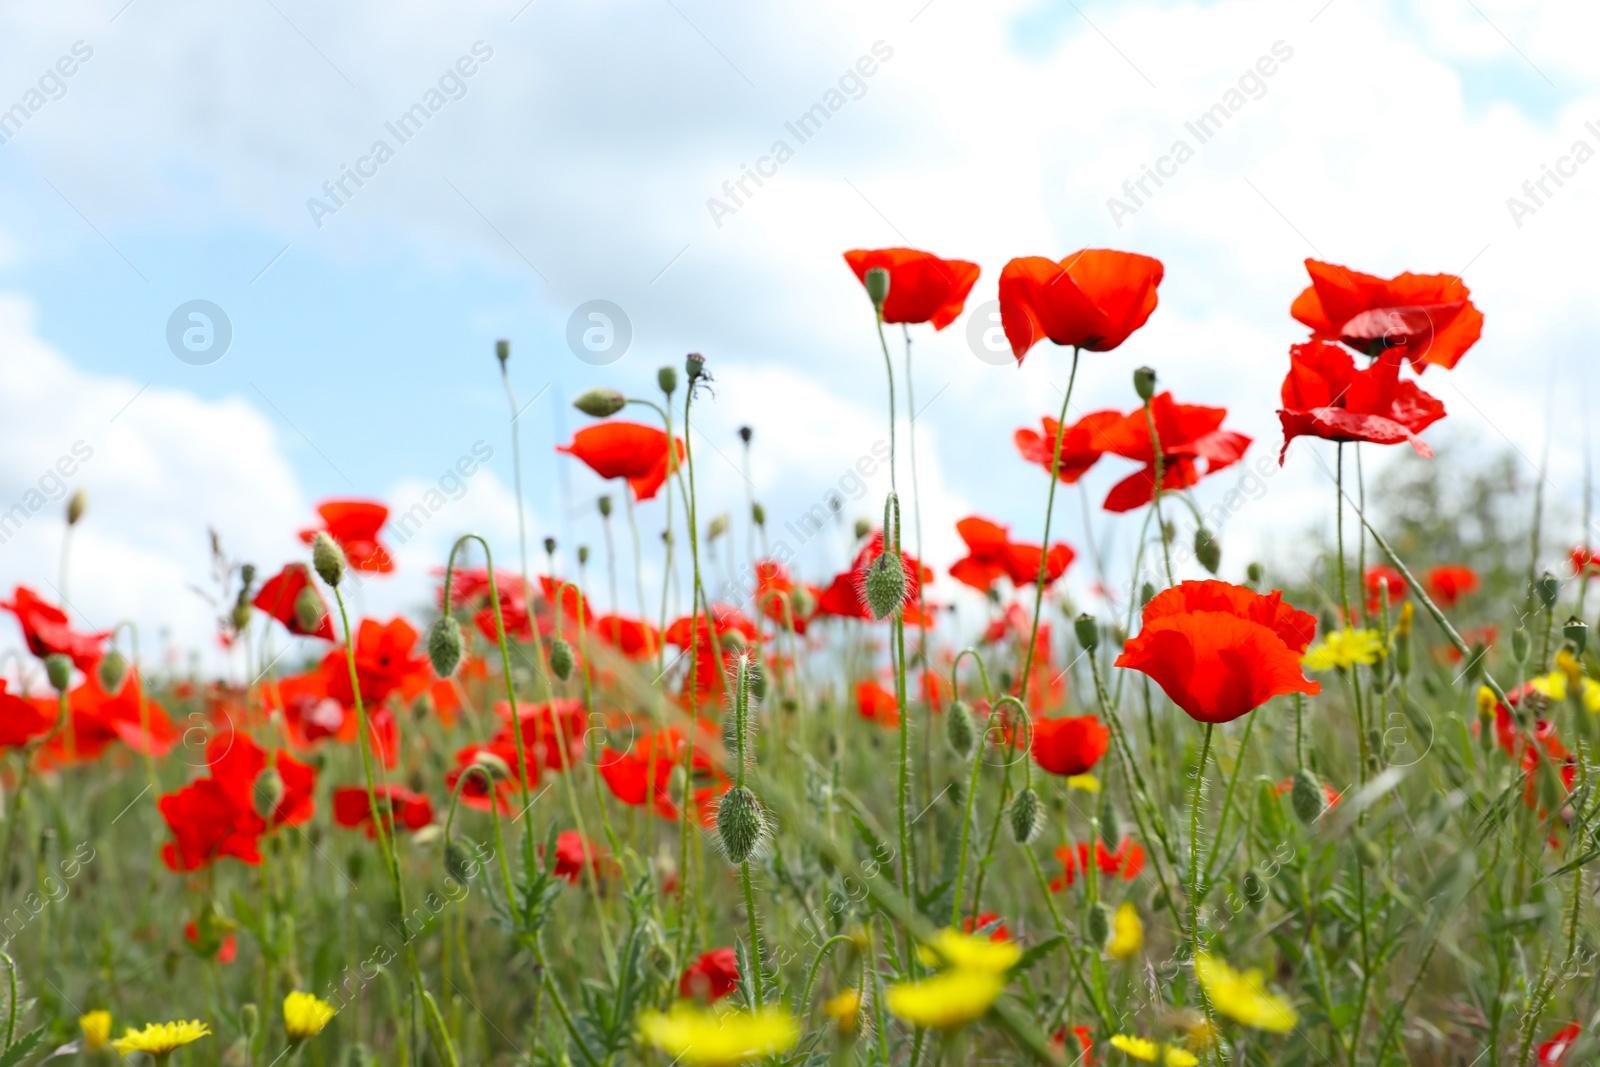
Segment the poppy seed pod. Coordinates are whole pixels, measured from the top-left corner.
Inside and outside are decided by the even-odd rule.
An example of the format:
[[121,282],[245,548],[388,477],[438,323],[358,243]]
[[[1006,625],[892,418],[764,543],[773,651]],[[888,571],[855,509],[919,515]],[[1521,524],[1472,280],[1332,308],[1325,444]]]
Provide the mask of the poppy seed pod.
[[1563,635],[1566,641],[1571,644],[1576,655],[1582,655],[1586,649],[1588,628],[1586,622],[1573,615],[1566,622],[1563,627]]
[[326,609],[321,599],[312,586],[308,584],[301,588],[295,599],[293,606],[294,615],[300,630],[306,633],[315,633],[321,626],[326,613]]
[[98,667],[98,674],[101,687],[109,694],[113,696],[120,692],[128,671],[128,662],[120,652],[113,648],[101,660]]
[[456,841],[452,840],[446,843],[444,850],[444,863],[447,873],[458,882],[464,884],[471,881],[472,873],[472,863],[470,855],[464,847]]
[[670,396],[675,392],[677,385],[677,373],[676,368],[669,366],[664,366],[658,369],[658,386],[665,395]]
[[1074,622],[1074,633],[1079,643],[1086,651],[1093,652],[1098,646],[1100,634],[1097,620],[1091,615],[1086,613],[1078,615]]
[[1310,825],[1322,815],[1326,807],[1327,799],[1320,782],[1314,773],[1302,767],[1295,775],[1292,781],[1291,797],[1292,805],[1296,815],[1303,824]]
[[1042,806],[1037,792],[1030,787],[1019,792],[1011,807],[1010,814],[1011,828],[1014,840],[1020,844],[1026,844],[1034,839],[1041,827],[1043,819]]
[[604,518],[609,518],[613,511],[612,498],[608,495],[601,495],[597,501],[597,505],[600,515]]
[[1137,394],[1142,401],[1149,401],[1155,396],[1157,377],[1153,368],[1146,366],[1135,369],[1133,376],[1134,386]]
[[85,490],[80,488],[73,493],[68,502],[66,513],[66,519],[69,526],[76,525],[81,519],[86,511],[87,497]]
[[1535,583],[1535,591],[1540,601],[1546,610],[1552,610],[1558,600],[1560,588],[1560,583],[1554,575],[1546,570]]
[[717,832],[729,859],[736,864],[745,862],[756,849],[766,831],[766,820],[760,802],[747,787],[736,786],[724,794],[717,813]]
[[704,358],[698,353],[691,353],[686,356],[685,370],[691,386],[704,372]]
[[274,767],[269,766],[261,771],[255,780],[253,787],[253,803],[256,814],[263,819],[271,819],[286,793],[286,784],[280,772]]
[[70,684],[73,668],[73,663],[69,657],[59,654],[50,654],[45,657],[44,663],[48,680],[52,686],[58,693],[66,691]]
[[312,542],[312,556],[313,566],[320,578],[331,587],[337,587],[344,576],[347,563],[343,550],[333,538],[324,531],[318,531],[314,536]]
[[873,618],[880,620],[887,618],[902,607],[906,597],[907,583],[904,566],[887,551],[877,557],[868,568],[864,583],[864,592],[866,605]]
[[505,339],[496,340],[495,347],[495,353],[496,357],[503,367],[507,363],[510,353],[510,341]]
[[865,286],[867,293],[875,308],[881,311],[889,293],[890,285],[890,275],[887,269],[880,267],[874,267],[867,270],[865,277]]
[[435,672],[439,678],[447,678],[454,674],[462,658],[464,639],[459,625],[451,615],[444,615],[439,618],[430,629],[428,640],[428,654]]
[[946,739],[951,749],[959,758],[966,759],[971,755],[976,741],[975,728],[970,709],[964,701],[955,700],[946,716]]
[[1112,930],[1112,913],[1110,908],[1104,901],[1096,901],[1089,909],[1086,917],[1085,928],[1086,942],[1098,951],[1104,949],[1109,942]]
[[619,392],[613,389],[602,387],[597,387],[584,392],[573,401],[573,406],[582,413],[599,418],[607,417],[620,411],[626,404],[626,398]]
[[741,651],[748,647],[748,641],[740,631],[730,629],[718,636],[718,641],[724,651]]
[[557,638],[552,641],[549,653],[549,664],[553,673],[561,680],[569,679],[575,664],[575,657],[572,645],[563,638]]
[[1196,558],[1210,574],[1216,575],[1220,566],[1221,548],[1220,543],[1212,532],[1203,525],[1196,529],[1194,537],[1194,550]]
[[1123,838],[1123,828],[1118,811],[1107,796],[1103,796],[1098,815],[1100,838],[1106,847],[1114,851],[1120,846]]

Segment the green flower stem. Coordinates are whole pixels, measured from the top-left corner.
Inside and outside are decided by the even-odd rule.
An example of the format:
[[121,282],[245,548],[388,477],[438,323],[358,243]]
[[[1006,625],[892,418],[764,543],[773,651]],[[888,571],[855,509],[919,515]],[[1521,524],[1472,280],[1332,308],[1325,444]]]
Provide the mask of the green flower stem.
[[1258,709],[1252,709],[1246,720],[1246,724],[1235,758],[1235,764],[1226,788],[1219,821],[1204,869],[1205,893],[1209,893],[1215,862],[1219,854],[1231,809],[1236,786],[1242,769],[1246,752]]
[[[542,640],[534,609],[529,577],[526,532],[526,521],[523,500],[520,459],[519,422],[520,412],[509,376],[507,360],[501,360],[502,380],[511,410],[511,428],[515,492],[518,515],[519,545],[524,602],[528,611],[532,636],[536,682],[543,682],[542,688],[536,683],[534,695],[536,700],[542,695],[548,700],[553,693],[553,684],[546,671]],[[492,560],[488,559],[488,547],[481,537],[475,537],[485,549],[492,593],[494,582]],[[496,597],[496,612],[497,626],[500,621],[498,602]],[[515,719],[516,702],[513,695],[511,705]],[[508,670],[507,675],[508,688],[512,684]],[[503,625],[500,629],[503,643]]]
[[953,698],[958,694],[958,672],[961,659],[970,655],[978,667],[985,697],[991,706],[984,730],[975,741],[959,839],[957,872],[952,895],[951,926],[957,926],[960,918],[960,906],[965,880],[969,833],[971,825],[984,747],[990,730],[995,726],[998,712],[993,705],[992,691],[981,654],[975,648],[967,647],[958,652],[951,669],[951,686]]
[[[919,568],[923,559],[922,526],[920,512],[920,496],[916,458],[915,425],[917,414],[913,388],[912,361],[912,347],[908,324],[901,324],[905,346],[905,373],[909,421],[908,448],[911,478],[915,553]],[[919,615],[919,642],[918,647],[922,665],[920,675],[922,689],[920,697],[924,712],[924,724],[922,760],[922,804],[925,808],[932,803],[931,789],[932,773],[932,705],[927,682],[930,665],[928,638],[927,613],[922,611]],[[933,823],[928,824],[928,845],[932,848]]]
[[821,965],[833,947],[839,944],[853,943],[855,938],[844,934],[836,934],[827,939],[819,948],[808,970],[801,997],[795,1005],[802,1019],[809,1013],[812,993],[817,975]]
[[1049,472],[1050,480],[1039,570],[1036,586],[1032,624],[1019,687],[1019,697],[1026,703],[1039,629],[1048,567],[1049,541],[1066,421],[1080,358],[1080,349],[1074,345],[1068,385],[1063,397]]
[[1152,495],[1152,507],[1157,521],[1162,548],[1168,587],[1176,584],[1171,560],[1169,540],[1161,511],[1161,503],[1163,495],[1164,461],[1159,435],[1153,413],[1153,400],[1145,400],[1144,407],[1153,456],[1154,476]]

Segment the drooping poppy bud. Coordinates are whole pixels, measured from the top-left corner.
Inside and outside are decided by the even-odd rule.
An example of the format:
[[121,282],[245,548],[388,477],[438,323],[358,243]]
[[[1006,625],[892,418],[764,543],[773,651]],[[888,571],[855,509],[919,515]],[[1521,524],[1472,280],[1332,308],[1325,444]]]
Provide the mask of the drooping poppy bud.
[[464,640],[460,626],[452,616],[444,615],[439,618],[430,629],[428,640],[428,653],[436,675],[441,678],[447,678],[454,674],[462,657]]
[[1326,807],[1327,799],[1320,782],[1314,773],[1303,767],[1293,778],[1291,793],[1292,805],[1296,815],[1303,824],[1309,825],[1315,822],[1323,813]]
[[729,516],[725,513],[721,513],[711,519],[707,527],[707,541],[714,541],[727,532],[730,524]]
[[1112,928],[1112,913],[1110,908],[1104,901],[1096,901],[1088,910],[1085,925],[1085,933],[1086,943],[1094,948],[1097,952],[1105,948],[1110,939]]
[[753,429],[747,425],[743,425],[738,428],[737,433],[741,440],[745,445],[749,445],[753,436]]
[[1581,656],[1586,649],[1588,628],[1586,622],[1573,615],[1566,622],[1563,627],[1563,638],[1572,645],[1575,654]]
[[626,397],[616,390],[604,387],[595,387],[579,395],[573,402],[574,407],[585,414],[598,418],[609,417],[626,407]]
[[281,773],[274,767],[269,766],[261,771],[253,784],[253,803],[256,814],[262,818],[270,820],[286,794],[286,784]]
[[1114,851],[1121,845],[1124,835],[1119,812],[1111,802],[1109,796],[1103,794],[1098,815],[1100,838],[1107,848]]
[[1099,628],[1097,620],[1091,615],[1085,613],[1079,615],[1074,621],[1074,633],[1079,643],[1085,651],[1092,652],[1097,648],[1099,641]]
[[664,366],[658,369],[658,385],[662,392],[670,397],[675,392],[677,385],[677,373],[676,368],[669,366]]
[[46,656],[44,661],[47,677],[52,687],[56,689],[58,693],[66,691],[70,684],[73,668],[72,660],[67,656],[60,654],[51,654]]
[[905,600],[907,589],[907,583],[904,568],[899,559],[886,550],[874,560],[868,568],[864,583],[864,590],[866,605],[873,618],[879,620],[885,619],[901,608]]
[[252,1039],[259,1030],[260,1019],[259,1010],[256,1004],[251,1001],[242,1005],[240,1012],[241,1031],[247,1040]]
[[446,843],[444,851],[444,863],[447,873],[458,882],[463,884],[470,883],[472,876],[472,860],[466,849],[458,841],[452,840]]
[[312,542],[312,558],[314,568],[325,584],[336,588],[342,580],[347,565],[345,554],[337,542],[326,531],[318,531],[314,536]]
[[760,802],[747,787],[736,786],[724,794],[717,814],[717,832],[728,857],[735,864],[744,863],[755,850],[766,830],[766,820]]
[[880,312],[888,296],[890,287],[890,274],[888,270],[882,267],[874,267],[867,270],[865,277],[865,285],[866,291],[874,306]]
[[1135,369],[1133,376],[1134,386],[1137,394],[1142,401],[1150,401],[1155,395],[1157,376],[1153,368],[1146,366]]
[[128,661],[117,649],[112,649],[102,659],[98,667],[98,674],[101,687],[109,694],[114,695],[120,692],[128,671]]
[[243,631],[248,627],[252,613],[252,607],[248,601],[241,599],[232,608],[230,614],[230,620],[235,631]]
[[816,598],[809,589],[802,586],[791,591],[787,594],[789,598],[791,612],[796,619],[808,618],[816,608]]
[[87,497],[86,491],[80,488],[73,493],[69,500],[66,512],[66,519],[69,526],[75,526],[81,519],[86,511]]
[[966,759],[971,755],[976,741],[975,729],[970,709],[964,701],[955,700],[946,716],[946,728],[947,742],[952,750],[959,758]]
[[1041,827],[1043,814],[1041,802],[1036,791],[1030,787],[1019,792],[1010,809],[1010,823],[1014,840],[1020,844],[1026,844],[1034,839]]
[[1214,534],[1203,525],[1196,529],[1194,537],[1194,549],[1196,558],[1210,574],[1216,575],[1220,566],[1221,546]]
[[1140,591],[1140,595],[1141,607],[1148,604],[1154,598],[1156,591],[1154,583],[1147,581],[1142,584]]
[[563,638],[557,638],[552,641],[549,653],[549,664],[553,673],[561,680],[565,680],[569,678],[575,665],[575,658],[574,651],[570,643]]
[[553,555],[557,547],[557,542],[554,537],[548,536],[543,541],[543,547],[548,555]]
[[505,759],[488,749],[480,749],[474,757],[473,765],[484,769],[493,780],[500,781],[509,779],[511,775],[511,768]]
[[1560,582],[1547,570],[1540,577],[1535,584],[1535,591],[1540,601],[1547,611],[1553,609],[1559,596]]

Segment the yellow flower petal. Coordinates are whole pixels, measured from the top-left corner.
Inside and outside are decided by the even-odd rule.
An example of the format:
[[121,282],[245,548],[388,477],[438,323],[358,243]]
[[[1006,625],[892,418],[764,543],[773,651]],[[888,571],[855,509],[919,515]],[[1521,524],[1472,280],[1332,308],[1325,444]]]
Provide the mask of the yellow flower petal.
[[944,1030],[957,1028],[984,1015],[1003,990],[1006,981],[998,974],[988,971],[955,969],[922,981],[891,986],[886,992],[886,1003],[892,1013],[912,1025]]
[[1163,1060],[1165,1067],[1196,1067],[1200,1062],[1197,1057],[1188,1051],[1171,1046],[1165,1046],[1163,1052]]
[[1144,930],[1137,909],[1133,903],[1125,902],[1116,909],[1113,918],[1113,932],[1107,950],[1113,958],[1124,959],[1134,955],[1142,949]]
[[1066,782],[1069,787],[1093,794],[1098,794],[1102,788],[1098,779],[1093,774],[1081,774],[1067,777]]
[[1384,655],[1384,644],[1377,632],[1369,629],[1346,629],[1328,633],[1321,644],[1313,646],[1301,660],[1307,670],[1320,671],[1336,668],[1348,668],[1356,664],[1372,664]]
[[1159,1051],[1159,1046],[1154,1042],[1147,1039],[1121,1034],[1116,1034],[1109,1039],[1109,1043],[1115,1048],[1136,1059],[1148,1062],[1155,1062]]
[[84,1035],[86,1049],[92,1051],[105,1047],[109,1040],[112,1024],[112,1014],[105,1010],[93,1010],[81,1016],[78,1021]]
[[1202,952],[1195,958],[1195,970],[1206,995],[1219,1012],[1247,1026],[1273,1032],[1286,1032],[1294,1027],[1299,1015],[1284,999],[1266,991],[1261,972],[1253,970],[1243,973],[1236,972],[1224,962]]
[[289,1039],[293,1042],[303,1041],[318,1034],[336,1014],[332,1006],[309,993],[291,992],[285,998],[283,1004],[284,1023]]
[[798,1038],[798,1029],[794,1021],[780,1009],[768,1007],[754,1012],[731,1011],[723,1013],[700,1008],[681,1000],[666,1013],[648,1011],[639,1015],[638,1024],[643,1039],[681,1063],[695,1067],[730,1067],[789,1050]]
[[998,974],[1007,970],[1021,958],[1021,947],[1007,939],[996,941],[985,935],[976,936],[962,933],[951,928],[942,929],[930,944],[919,951],[919,957],[928,966],[946,965],[957,968]]
[[196,1020],[161,1023],[150,1023],[140,1032],[128,1027],[124,1037],[112,1042],[113,1047],[124,1056],[131,1052],[144,1052],[154,1057],[166,1055],[174,1050],[211,1034],[210,1027]]
[[837,1021],[840,1030],[850,1034],[857,1028],[861,1002],[860,993],[854,989],[846,989],[838,995],[824,1002],[823,1007],[826,1014]]

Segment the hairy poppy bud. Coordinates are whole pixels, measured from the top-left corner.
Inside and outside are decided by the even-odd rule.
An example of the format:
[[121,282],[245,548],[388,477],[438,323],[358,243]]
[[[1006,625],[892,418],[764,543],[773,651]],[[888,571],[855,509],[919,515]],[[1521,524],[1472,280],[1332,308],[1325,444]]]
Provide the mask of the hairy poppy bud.
[[597,505],[600,515],[604,518],[610,518],[613,509],[612,500],[609,495],[601,495],[597,501]]
[[240,1019],[241,1031],[247,1040],[253,1038],[259,1030],[260,1019],[258,1006],[252,1002],[243,1004],[240,1010]]
[[748,788],[736,786],[723,795],[717,814],[717,832],[728,857],[734,864],[743,863],[755,850],[766,832],[766,820],[760,802]]
[[887,618],[900,608],[905,601],[907,590],[907,580],[902,562],[887,551],[878,556],[868,568],[864,583],[864,590],[866,605],[873,618],[880,620]]
[[557,540],[553,537],[547,536],[543,541],[543,547],[548,555],[553,555],[557,547]]
[[448,678],[456,671],[462,657],[464,640],[460,626],[451,615],[443,615],[431,627],[428,638],[428,654],[438,678]]
[[128,662],[120,652],[113,648],[101,660],[98,666],[98,675],[101,687],[109,694],[113,696],[120,692],[128,671]]
[[1091,615],[1085,613],[1079,615],[1074,621],[1074,633],[1080,645],[1087,651],[1092,652],[1097,648],[1099,641],[1099,628],[1097,620]]
[[816,598],[809,589],[802,586],[793,590],[788,594],[790,605],[790,610],[794,618],[799,620],[808,618],[816,608]]
[[588,545],[579,545],[577,552],[577,558],[580,566],[586,565],[590,557],[590,551]]
[[721,513],[711,519],[707,527],[707,541],[713,541],[726,533],[730,524],[729,516],[725,513]]
[[1112,910],[1104,901],[1097,901],[1088,908],[1085,924],[1085,933],[1086,943],[1094,948],[1097,952],[1104,949],[1110,940],[1112,929]]
[[855,521],[854,528],[854,536],[858,540],[866,538],[871,531],[871,525],[868,519],[863,518],[859,518]]
[[1114,851],[1120,846],[1124,835],[1119,813],[1108,797],[1103,795],[1098,815],[1100,838],[1107,848]]
[[480,749],[473,759],[473,765],[482,768],[493,780],[500,781],[509,779],[512,773],[510,765],[499,755],[488,749]]
[[51,654],[46,656],[44,661],[47,677],[51,685],[59,692],[65,692],[69,687],[73,670],[73,663],[69,657],[59,654]]
[[677,369],[671,366],[664,366],[658,369],[658,386],[665,395],[670,396],[675,392],[677,385]]
[[747,425],[743,425],[738,428],[737,433],[743,443],[747,445],[751,442],[753,435],[753,429]]
[[704,373],[704,358],[698,353],[691,353],[686,356],[685,370],[691,386]]
[[1528,634],[1524,628],[1519,627],[1513,631],[1511,645],[1513,659],[1520,664],[1526,662],[1530,651],[1530,643]]
[[1210,574],[1216,575],[1220,566],[1221,552],[1220,543],[1212,532],[1203,525],[1196,529],[1194,537],[1194,549],[1196,558]]
[[1019,792],[1010,809],[1010,823],[1014,840],[1021,845],[1032,841],[1039,831],[1043,820],[1042,806],[1037,792],[1030,787]]
[[80,488],[73,493],[68,502],[66,513],[66,519],[69,526],[76,525],[81,519],[86,511],[87,497],[86,491]]
[[1546,571],[1540,577],[1535,584],[1535,591],[1540,601],[1547,610],[1553,609],[1558,599],[1560,587],[1559,581],[1550,572]]
[[253,803],[257,815],[264,819],[270,820],[286,794],[286,784],[280,772],[274,767],[269,766],[261,771],[255,780],[253,787]]
[[623,409],[626,404],[626,399],[622,393],[606,387],[595,387],[579,395],[573,402],[573,406],[582,413],[598,418],[608,417]]
[[447,873],[458,882],[464,884],[468,883],[472,880],[473,866],[471,856],[459,842],[451,839],[444,848],[444,863]]
[[1327,799],[1320,782],[1314,773],[1302,767],[1293,777],[1291,793],[1292,805],[1296,815],[1303,823],[1309,825],[1317,820],[1323,813],[1326,807]]
[[559,679],[564,680],[569,679],[575,664],[575,658],[574,651],[570,643],[563,638],[557,638],[552,641],[549,653],[549,664],[553,672]]
[[890,273],[882,267],[873,267],[866,272],[864,281],[867,293],[875,308],[881,311],[883,305],[889,293],[890,285]]
[[1148,604],[1150,600],[1154,598],[1156,591],[1153,583],[1147,581],[1142,584],[1140,591],[1140,596],[1141,606]]
[[1258,585],[1262,582],[1264,575],[1264,569],[1259,562],[1251,562],[1247,567],[1246,571],[1247,581],[1253,586]]
[[762,504],[756,502],[751,505],[752,520],[756,526],[764,526],[765,522],[765,510]]
[[505,339],[496,340],[495,349],[496,357],[503,367],[507,363],[510,353],[510,341]]
[[346,558],[342,548],[326,531],[318,531],[312,539],[312,556],[313,566],[320,578],[331,587],[337,587],[344,577],[346,566]]
[[1138,368],[1134,371],[1133,378],[1135,390],[1141,400],[1148,401],[1152,399],[1155,393],[1157,377],[1154,369],[1147,366]]
[[295,599],[293,606],[294,616],[299,629],[306,633],[313,633],[319,629],[326,614],[326,608],[321,598],[309,584],[302,587]]
[[742,633],[736,630],[729,630],[718,635],[718,641],[723,650],[738,652],[748,647],[748,641]]
[[252,607],[248,601],[242,600],[234,605],[230,613],[230,621],[236,631],[243,631],[249,624],[252,613]]
[[1563,635],[1566,641],[1571,644],[1576,655],[1582,655],[1586,648],[1588,627],[1584,621],[1572,615],[1563,626]]
[[[1394,667],[1401,678],[1408,677],[1413,664],[1412,653],[1411,634],[1409,628],[1402,630],[1396,629],[1394,640]],[[1404,607],[1408,608],[1412,605],[1408,602]]]
[[1259,910],[1267,895],[1267,889],[1255,867],[1251,867],[1245,873],[1242,885],[1242,895],[1253,910]]
[[970,709],[964,701],[955,700],[946,715],[946,732],[947,742],[954,753],[962,759],[968,758],[972,752],[976,741],[974,725]]

